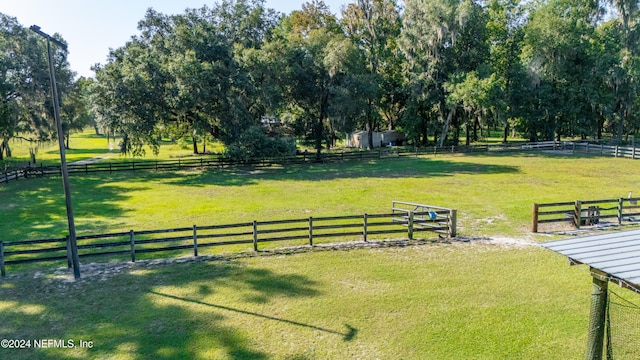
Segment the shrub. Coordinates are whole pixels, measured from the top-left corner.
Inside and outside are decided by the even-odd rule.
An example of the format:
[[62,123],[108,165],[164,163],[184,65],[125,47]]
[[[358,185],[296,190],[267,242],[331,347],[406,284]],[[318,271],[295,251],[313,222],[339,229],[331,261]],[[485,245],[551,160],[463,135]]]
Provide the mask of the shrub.
[[287,156],[295,154],[295,143],[285,138],[277,138],[271,137],[264,133],[261,127],[257,126],[252,126],[244,132],[233,142],[227,145],[225,156],[234,160],[241,161],[246,161],[250,159],[269,157],[278,157]]

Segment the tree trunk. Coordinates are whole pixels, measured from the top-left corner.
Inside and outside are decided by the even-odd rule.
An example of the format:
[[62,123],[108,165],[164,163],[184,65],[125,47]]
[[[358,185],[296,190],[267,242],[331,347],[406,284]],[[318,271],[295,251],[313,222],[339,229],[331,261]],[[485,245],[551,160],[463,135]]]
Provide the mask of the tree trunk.
[[444,144],[444,140],[445,140],[449,130],[450,124],[452,119],[455,114],[455,109],[452,109],[449,113],[445,122],[442,133],[440,139],[439,145],[441,148]]
[[193,154],[199,154],[197,140],[195,136],[194,135],[192,139],[193,147]]
[[322,100],[320,106],[320,112],[319,116],[318,121],[315,128],[316,156],[319,161],[321,158],[322,143],[324,123],[326,116],[326,111],[328,104],[328,94],[326,90],[323,95]]
[[37,162],[35,150],[32,148],[29,149],[30,155],[30,163],[34,165],[35,167],[36,162]]
[[369,144],[369,149],[372,150],[376,147],[373,143],[373,130],[375,126],[374,121],[372,114],[372,110],[373,104],[372,99],[368,99],[367,116],[367,129],[368,135],[367,133]]
[[624,130],[624,126],[625,120],[630,112],[629,110],[630,106],[625,106],[624,104],[620,104],[620,111],[619,122],[617,125],[616,134],[617,144],[619,145],[621,144]]
[[470,125],[468,121],[466,121],[465,124],[465,128],[466,138],[465,145],[468,146],[470,145],[470,140],[471,136],[470,131],[471,133]]
[[322,132],[323,124],[324,120],[322,115],[320,115],[318,121],[315,126],[315,132],[316,158],[319,160],[321,157],[322,143]]
[[9,143],[8,139],[5,139],[4,142],[4,147],[5,153],[7,158],[11,158],[12,156],[12,152]]
[[503,143],[507,144],[506,143],[508,142],[508,138],[509,128],[510,126],[508,122],[505,125],[503,135]]

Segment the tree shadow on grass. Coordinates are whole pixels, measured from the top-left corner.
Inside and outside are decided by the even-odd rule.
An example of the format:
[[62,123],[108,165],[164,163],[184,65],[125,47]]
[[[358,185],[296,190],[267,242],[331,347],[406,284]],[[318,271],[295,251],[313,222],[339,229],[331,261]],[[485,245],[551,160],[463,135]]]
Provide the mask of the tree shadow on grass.
[[[0,216],[3,220],[0,224],[0,231],[3,235],[2,240],[7,241],[47,238],[66,236],[68,229],[65,196],[60,178],[42,178],[11,184],[11,187],[0,189],[3,204],[0,208]],[[72,202],[76,226],[79,234],[106,230],[113,225],[113,220],[122,217],[128,211],[120,205],[129,198],[128,192],[148,189],[144,187],[125,187],[114,185],[104,181],[103,177],[95,176],[77,177],[71,179]]]
[[578,151],[572,152],[571,148],[563,150],[551,150],[529,151],[514,151],[512,152],[508,151],[482,152],[465,154],[466,157],[487,157],[502,158],[506,157],[517,158],[536,158],[573,159],[579,159],[598,158],[603,156],[594,153],[588,154]]
[[167,266],[133,265],[101,281],[101,275],[85,274],[81,281],[73,282],[32,274],[20,274],[0,281],[0,338],[17,339],[72,339],[77,346],[81,340],[92,342],[93,348],[55,349],[0,349],[2,358],[23,359],[110,358],[114,357],[129,358],[183,359],[196,358],[266,359],[272,356],[256,347],[261,335],[253,330],[253,326],[271,326],[288,333],[312,331],[322,333],[336,341],[352,341],[358,330],[350,325],[332,328],[298,320],[290,316],[270,314],[268,308],[242,298],[262,297],[262,303],[269,303],[279,298],[311,298],[321,295],[319,283],[304,276],[245,266],[229,261],[210,261],[180,264],[176,263]]
[[293,180],[306,181],[317,181],[341,179],[376,178],[404,178],[421,177],[425,178],[434,177],[453,176],[459,174],[465,174],[474,175],[519,173],[519,168],[514,166],[494,164],[482,164],[467,162],[425,158],[405,158],[401,159],[385,159],[366,162],[348,162],[324,164],[307,164],[292,166],[265,168],[228,169],[210,169],[203,171],[188,172],[179,174],[175,173],[153,176],[168,184],[194,186],[206,186],[210,185],[227,186],[241,186],[254,184],[261,180],[289,181]]

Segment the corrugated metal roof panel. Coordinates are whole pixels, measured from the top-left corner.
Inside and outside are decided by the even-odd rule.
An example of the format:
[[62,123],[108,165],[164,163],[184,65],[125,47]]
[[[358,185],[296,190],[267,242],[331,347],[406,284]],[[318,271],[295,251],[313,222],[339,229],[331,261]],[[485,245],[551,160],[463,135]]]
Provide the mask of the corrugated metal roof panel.
[[628,284],[636,291],[640,291],[640,230],[628,231],[581,237],[543,243],[542,246],[566,256],[572,260],[589,266],[607,274],[616,281]]

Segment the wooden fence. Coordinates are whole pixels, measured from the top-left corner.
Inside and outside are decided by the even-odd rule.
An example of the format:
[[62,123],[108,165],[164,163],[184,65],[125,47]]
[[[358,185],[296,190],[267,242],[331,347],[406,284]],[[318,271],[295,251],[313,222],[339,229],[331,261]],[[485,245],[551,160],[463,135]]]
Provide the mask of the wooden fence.
[[[207,226],[196,226],[181,228],[144,231],[133,231],[95,235],[77,236],[79,258],[84,258],[104,256],[116,257],[125,256],[134,262],[139,254],[173,251],[188,251],[198,257],[200,250],[212,247],[229,246],[250,247],[255,251],[259,251],[259,244],[288,241],[293,245],[307,245],[312,246],[327,239],[337,239],[341,241],[350,241],[360,239],[366,242],[373,237],[395,234],[403,234],[409,239],[413,239],[415,232],[431,232],[447,236],[456,236],[456,210],[425,205],[421,206],[428,212],[417,212],[410,210],[385,214],[369,214],[350,216],[324,217],[269,221],[256,221],[232,224]],[[0,268],[2,276],[6,276],[6,265],[67,260],[67,265],[71,266],[67,238],[48,239],[8,242],[0,241]]]
[[576,142],[572,142],[564,147],[567,149],[571,149],[575,153],[593,154],[603,156],[608,156],[628,158],[636,160],[640,158],[640,151],[634,146],[629,147],[613,145],[606,145],[602,143]]
[[[350,151],[335,153],[324,153],[319,157],[315,154],[302,154],[277,158],[266,158],[237,161],[222,157],[215,157],[169,160],[143,161],[115,161],[77,164],[69,163],[68,168],[69,174],[85,174],[101,172],[134,171],[172,171],[195,168],[226,168],[236,166],[268,167],[272,166],[323,162],[360,161],[367,161],[386,158],[398,158],[412,156],[446,154],[455,154],[489,152],[508,152],[533,151],[566,149],[567,143],[548,141],[547,142],[525,143],[490,144],[465,146],[425,147],[412,149],[402,148],[381,148],[374,150]],[[0,183],[7,183],[14,180],[61,175],[61,169],[59,165],[51,166],[41,166],[30,166],[12,169],[5,169],[0,175]]]
[[599,224],[602,219],[615,219],[620,226],[624,221],[631,222],[637,221],[634,217],[640,216],[638,202],[640,198],[620,198],[616,199],[592,200],[578,200],[571,202],[561,202],[553,203],[533,204],[532,215],[532,222],[531,231],[537,233],[539,224],[550,223],[567,223],[579,229],[582,226],[586,226]]

